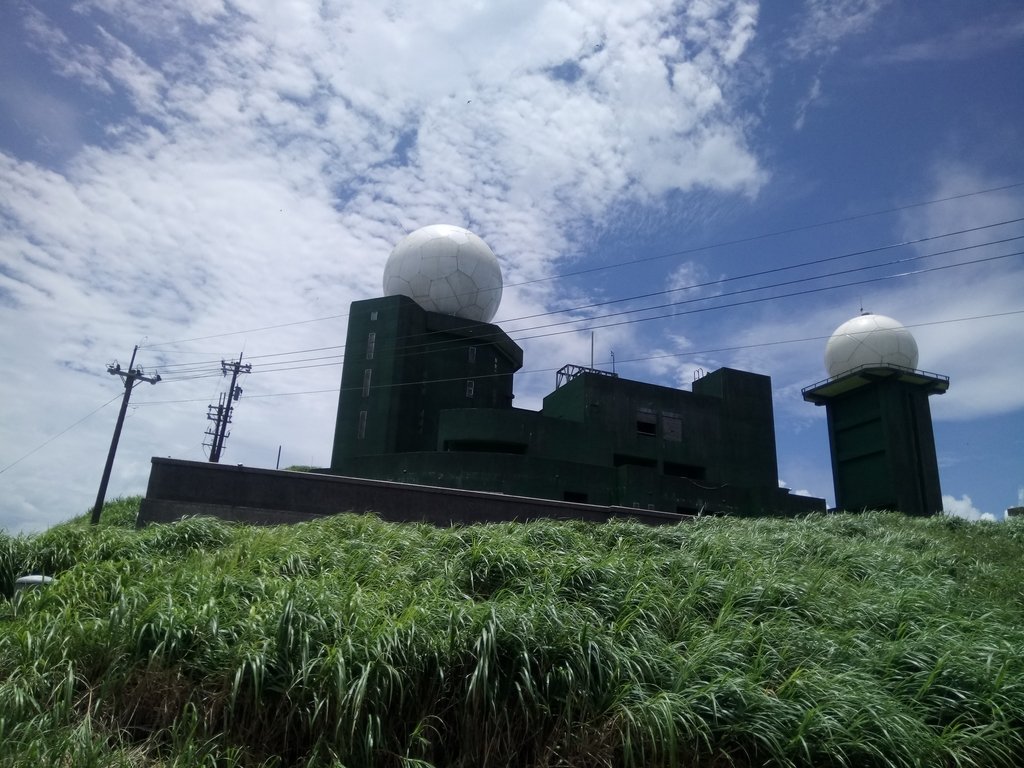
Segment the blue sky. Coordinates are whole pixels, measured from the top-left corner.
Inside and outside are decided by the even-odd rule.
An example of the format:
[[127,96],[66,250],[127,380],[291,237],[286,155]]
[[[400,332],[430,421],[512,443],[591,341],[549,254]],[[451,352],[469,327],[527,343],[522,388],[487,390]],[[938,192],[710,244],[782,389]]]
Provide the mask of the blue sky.
[[824,340],[862,307],[903,321],[919,341],[921,368],[951,376],[950,392],[932,400],[942,486],[949,511],[976,518],[1024,501],[1024,240],[1024,88],[1024,10],[1018,2],[843,0],[764,3],[722,0],[419,2],[196,0],[11,2],[0,5],[0,334],[6,359],[0,432],[0,528],[33,531],[88,510],[94,500],[122,389],[105,366],[141,345],[137,362],[164,380],[134,391],[108,495],[145,492],[151,455],[203,460],[207,407],[227,387],[219,363],[243,355],[252,364],[222,460],[256,466],[301,464],[328,464],[348,304],[379,293],[384,260],[405,233],[432,222],[465,225],[486,240],[502,262],[506,288],[497,320],[525,349],[526,363],[516,382],[517,406],[537,408],[563,363],[589,364],[592,331],[596,364],[634,378],[688,388],[695,371],[729,365],[768,374],[773,378],[780,477],[793,490],[833,497],[823,411],[802,401],[799,390],[822,379]]

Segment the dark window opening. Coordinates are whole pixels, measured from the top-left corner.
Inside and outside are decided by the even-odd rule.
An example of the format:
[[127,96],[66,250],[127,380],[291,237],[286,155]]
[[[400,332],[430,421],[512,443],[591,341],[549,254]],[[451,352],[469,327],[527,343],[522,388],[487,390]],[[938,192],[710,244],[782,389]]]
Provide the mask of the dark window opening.
[[466,388],[465,392],[468,399],[474,397],[475,387],[475,382],[472,380],[468,380],[466,383]]
[[563,494],[563,500],[576,503],[588,503],[588,494],[583,492],[573,491],[565,491]]
[[367,416],[367,411],[364,410],[359,412],[357,434],[357,439],[364,439],[365,435]]
[[657,420],[655,413],[642,411],[637,413],[636,420],[637,435],[648,436],[656,436],[657,432],[656,424]]
[[468,347],[468,362],[473,363],[476,361],[477,348],[474,346]]
[[664,464],[664,473],[666,476],[679,477],[695,480],[706,480],[706,468],[701,466],[676,463],[666,461]]

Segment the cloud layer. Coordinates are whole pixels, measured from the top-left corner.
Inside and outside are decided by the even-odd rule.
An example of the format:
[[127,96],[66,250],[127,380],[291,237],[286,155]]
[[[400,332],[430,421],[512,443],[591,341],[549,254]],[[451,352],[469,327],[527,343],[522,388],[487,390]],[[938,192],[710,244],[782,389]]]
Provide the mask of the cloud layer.
[[[737,216],[774,206],[788,183],[779,147],[771,145],[769,90],[784,67],[811,67],[814,87],[776,107],[788,132],[797,113],[802,138],[813,132],[808,109],[823,109],[834,84],[821,74],[848,41],[863,40],[890,6],[881,0],[808,1],[786,19],[784,37],[758,45],[764,8],[749,0],[449,2],[83,0],[65,8],[17,3],[7,13],[20,33],[0,90],[0,341],[12,362],[2,388],[13,408],[0,427],[0,482],[7,483],[0,527],[35,529],[84,510],[92,500],[120,393],[104,365],[140,344],[139,362],[165,379],[135,391],[110,492],[142,491],[152,454],[202,459],[206,408],[224,387],[220,360],[252,360],[225,460],[269,466],[282,445],[284,464],[327,464],[349,302],[379,294],[382,265],[402,234],[430,222],[464,225],[483,237],[500,259],[507,286],[497,320],[516,330],[695,297],[725,303],[730,286],[691,286],[801,257],[800,249],[829,256],[846,247],[847,239],[770,241],[593,273],[600,279],[557,279],[563,273],[615,266],[649,253],[630,243],[663,228],[676,237],[730,241]],[[813,429],[821,417],[799,398],[799,388],[819,379],[817,342],[779,346],[780,341],[825,335],[852,313],[826,296],[800,306],[780,300],[694,316],[682,305],[663,319],[599,330],[598,365],[616,349],[625,374],[685,387],[697,369],[731,365],[771,373],[776,384],[778,414],[792,430]],[[1020,410],[1021,354],[986,363],[1014,342],[1015,319],[984,325],[919,326],[922,366],[953,375],[955,384],[935,407],[939,419],[965,419]],[[872,302],[908,324],[1016,310],[1023,280],[1019,260],[974,270],[957,282],[939,276],[872,289]],[[523,332],[527,366],[517,381],[517,406],[536,407],[564,362],[589,363],[591,338],[586,321]],[[876,238],[907,238],[1012,216],[1022,197],[1012,190],[973,205],[912,212]],[[903,192],[903,202],[999,184],[993,173],[931,159],[931,174]],[[794,455],[783,476],[819,495],[828,482],[807,458]],[[674,288],[676,298],[600,302]],[[53,483],[54,463],[61,463],[62,483]],[[675,241],[651,247],[679,251]]]

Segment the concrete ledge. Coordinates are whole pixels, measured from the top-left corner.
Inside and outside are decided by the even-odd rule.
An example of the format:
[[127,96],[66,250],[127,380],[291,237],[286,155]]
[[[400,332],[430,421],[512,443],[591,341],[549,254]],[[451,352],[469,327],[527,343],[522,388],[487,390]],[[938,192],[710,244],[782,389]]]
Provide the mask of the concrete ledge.
[[672,524],[691,521],[693,517],[651,510],[601,506],[376,480],[225,465],[153,457],[147,494],[142,502],[137,522],[138,527],[157,522],[168,522],[192,515],[209,515],[225,520],[257,524],[289,524],[345,512],[370,512],[389,522],[426,522],[441,526],[535,520],[544,518],[606,522],[613,519],[629,519],[653,525]]

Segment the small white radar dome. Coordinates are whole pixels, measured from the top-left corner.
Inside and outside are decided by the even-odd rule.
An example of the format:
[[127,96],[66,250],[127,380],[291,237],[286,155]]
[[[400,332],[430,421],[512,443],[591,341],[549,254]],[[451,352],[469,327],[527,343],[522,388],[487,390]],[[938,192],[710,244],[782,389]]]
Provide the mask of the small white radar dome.
[[892,365],[916,370],[918,362],[918,348],[915,340],[909,331],[897,321],[887,316],[865,313],[844,323],[836,329],[827,343],[825,353],[825,365],[830,377],[836,377],[863,366],[885,366]]
[[424,310],[447,314],[474,321],[490,322],[498,310],[502,294],[503,282],[498,260],[484,241],[469,230],[454,225],[431,225],[416,230],[400,241],[390,254],[384,269],[383,286],[385,296],[404,295],[415,300]]

